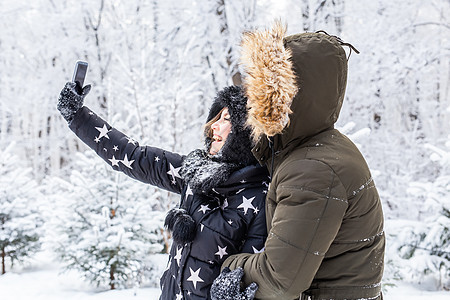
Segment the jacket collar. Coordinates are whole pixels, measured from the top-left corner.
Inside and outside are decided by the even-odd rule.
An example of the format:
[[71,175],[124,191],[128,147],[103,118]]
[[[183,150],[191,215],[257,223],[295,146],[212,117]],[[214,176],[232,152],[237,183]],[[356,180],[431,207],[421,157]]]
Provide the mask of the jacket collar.
[[269,145],[269,141],[266,136],[261,136],[252,149],[252,152],[255,158],[256,158],[260,165],[265,165],[267,162],[272,156],[271,150]]

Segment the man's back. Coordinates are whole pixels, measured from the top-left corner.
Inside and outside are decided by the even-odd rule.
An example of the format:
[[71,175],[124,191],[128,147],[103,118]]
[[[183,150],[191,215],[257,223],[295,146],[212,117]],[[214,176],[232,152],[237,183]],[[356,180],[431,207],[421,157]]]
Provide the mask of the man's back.
[[[290,156],[284,159],[283,164],[294,161],[303,156],[303,159],[319,161],[329,166],[345,189],[346,198],[334,200],[347,202],[347,208],[343,216],[341,224],[336,236],[329,247],[309,289],[310,293],[319,293],[324,298],[340,298],[334,290],[331,295],[325,294],[328,288],[337,288],[345,290],[344,298],[352,298],[349,288],[353,289],[378,290],[383,272],[384,248],[385,240],[383,228],[383,213],[378,193],[368,167],[363,157],[355,145],[345,136],[335,129],[321,133],[291,152]],[[331,175],[323,174],[324,180]],[[334,194],[330,190],[330,195]]]

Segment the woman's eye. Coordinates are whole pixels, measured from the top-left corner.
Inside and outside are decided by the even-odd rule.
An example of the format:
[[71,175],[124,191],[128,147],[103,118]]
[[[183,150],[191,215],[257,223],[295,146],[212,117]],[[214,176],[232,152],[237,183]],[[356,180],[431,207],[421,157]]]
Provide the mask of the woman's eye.
[[231,118],[227,117],[223,119],[226,121],[230,121],[230,119]]

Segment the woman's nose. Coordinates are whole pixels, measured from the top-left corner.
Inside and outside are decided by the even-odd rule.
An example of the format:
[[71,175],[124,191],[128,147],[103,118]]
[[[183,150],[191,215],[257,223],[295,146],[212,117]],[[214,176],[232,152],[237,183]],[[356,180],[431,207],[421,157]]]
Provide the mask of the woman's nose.
[[212,129],[214,130],[218,130],[219,129],[219,125],[217,120],[216,122],[214,122],[211,126]]

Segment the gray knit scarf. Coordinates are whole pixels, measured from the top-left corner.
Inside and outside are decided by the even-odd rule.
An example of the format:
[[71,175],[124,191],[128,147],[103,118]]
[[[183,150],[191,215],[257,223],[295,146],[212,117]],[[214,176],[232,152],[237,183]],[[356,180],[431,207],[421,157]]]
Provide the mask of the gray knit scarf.
[[242,167],[240,164],[226,162],[220,154],[215,155],[211,155],[207,152],[205,150],[197,149],[188,154],[184,160],[181,167],[180,173],[183,178],[189,185],[192,190],[196,190],[206,194],[210,192],[213,188],[218,186],[226,181],[232,173]]

